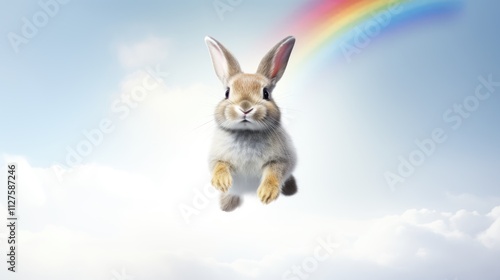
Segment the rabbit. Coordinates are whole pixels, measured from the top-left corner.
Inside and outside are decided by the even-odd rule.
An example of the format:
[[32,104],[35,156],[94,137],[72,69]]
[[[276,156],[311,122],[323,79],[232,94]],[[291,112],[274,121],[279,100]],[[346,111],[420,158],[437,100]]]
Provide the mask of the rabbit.
[[297,158],[294,146],[289,136],[280,123],[281,113],[273,98],[273,90],[284,73],[292,50],[295,43],[295,38],[290,36],[282,40],[264,56],[255,74],[242,73],[237,60],[223,45],[213,38],[206,36],[205,40],[217,76],[224,86],[224,98],[217,104],[214,115],[216,124],[214,136],[209,155],[209,167],[212,174],[211,184],[221,192],[220,201],[220,208],[224,211],[229,212],[241,205],[241,195],[250,192],[256,193],[262,203],[267,204],[277,199],[280,193],[291,196],[297,192],[296,182],[292,174],[297,162]]

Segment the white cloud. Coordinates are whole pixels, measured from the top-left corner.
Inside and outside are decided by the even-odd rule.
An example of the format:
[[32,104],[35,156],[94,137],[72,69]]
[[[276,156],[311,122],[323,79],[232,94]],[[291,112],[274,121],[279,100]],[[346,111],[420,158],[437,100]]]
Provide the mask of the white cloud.
[[[245,206],[230,214],[219,211],[216,203],[210,204],[192,224],[184,223],[177,206],[193,196],[193,186],[208,178],[190,178],[185,174],[174,177],[124,171],[115,168],[94,164],[78,166],[64,174],[64,180],[60,184],[51,170],[33,167],[24,159],[16,157],[17,162],[23,162],[23,173],[32,182],[39,182],[37,194],[45,197],[45,203],[22,204],[24,215],[21,221],[19,253],[23,260],[18,279],[105,279],[112,279],[114,271],[123,271],[139,280],[158,279],[279,279],[294,266],[302,267],[314,254],[320,238],[337,244],[328,259],[317,264],[309,279],[364,279],[368,278],[391,279],[471,279],[471,275],[479,279],[495,279],[499,277],[496,261],[500,256],[500,205],[486,214],[463,210],[449,213],[426,209],[411,209],[401,213],[368,220],[348,220],[331,217],[316,217],[302,213],[301,209],[291,210],[279,204],[263,206],[249,198]],[[5,280],[5,271],[0,271],[0,277]],[[5,228],[0,229],[5,235]]]
[[129,44],[121,44],[118,48],[118,57],[120,62],[124,67],[131,68],[138,68],[151,65],[155,65],[168,57],[168,50],[169,42],[167,39],[156,37],[150,37],[140,42]]
[[480,234],[479,239],[485,246],[499,250],[500,248],[500,206],[497,206],[487,215],[489,219],[491,219],[493,222],[489,228],[487,230]]
[[472,211],[460,210],[450,217],[450,222],[452,227],[465,234],[471,237],[475,237],[479,233],[487,229],[488,226],[491,222],[487,216],[480,215],[477,211]]

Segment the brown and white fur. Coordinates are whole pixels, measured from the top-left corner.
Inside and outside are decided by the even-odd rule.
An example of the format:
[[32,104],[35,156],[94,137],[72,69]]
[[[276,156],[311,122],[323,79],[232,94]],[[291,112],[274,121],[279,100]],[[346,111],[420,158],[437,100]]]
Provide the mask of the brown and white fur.
[[209,157],[209,166],[212,173],[212,185],[222,192],[220,200],[221,209],[225,211],[232,211],[241,204],[240,195],[249,192],[256,192],[261,201],[266,205],[279,197],[280,192],[286,195],[292,195],[298,190],[292,172],[295,167],[297,159],[294,147],[288,135],[281,125],[281,113],[272,96],[272,92],[285,71],[295,40],[292,36],[284,39],[268,52],[262,60],[255,74],[248,74],[241,71],[238,61],[234,57],[222,44],[210,37],[206,37],[205,41],[208,47],[216,74],[224,86],[225,97],[217,106],[215,112],[215,120],[217,125]]

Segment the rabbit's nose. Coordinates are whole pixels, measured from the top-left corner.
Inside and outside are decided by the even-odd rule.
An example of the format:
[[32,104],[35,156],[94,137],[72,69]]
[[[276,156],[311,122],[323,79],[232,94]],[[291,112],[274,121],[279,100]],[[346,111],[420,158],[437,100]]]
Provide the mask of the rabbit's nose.
[[239,104],[239,110],[245,114],[245,115],[249,113],[253,110],[252,104],[249,101],[245,100]]
[[251,108],[247,110],[246,111],[240,108],[240,112],[241,110],[245,115],[251,112],[251,110],[252,112],[254,108]]

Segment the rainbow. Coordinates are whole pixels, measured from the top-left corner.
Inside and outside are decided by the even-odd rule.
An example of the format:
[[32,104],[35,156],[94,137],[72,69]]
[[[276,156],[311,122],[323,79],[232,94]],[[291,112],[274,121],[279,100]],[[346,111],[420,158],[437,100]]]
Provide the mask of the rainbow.
[[389,30],[408,22],[428,16],[449,14],[459,10],[463,5],[463,0],[316,0],[308,4],[292,15],[280,29],[280,33],[287,32],[296,36],[300,45],[296,48],[295,59],[299,61],[299,65],[308,61],[313,57],[324,59],[326,55],[330,56],[334,53],[343,54],[356,53],[366,47],[367,43]]

